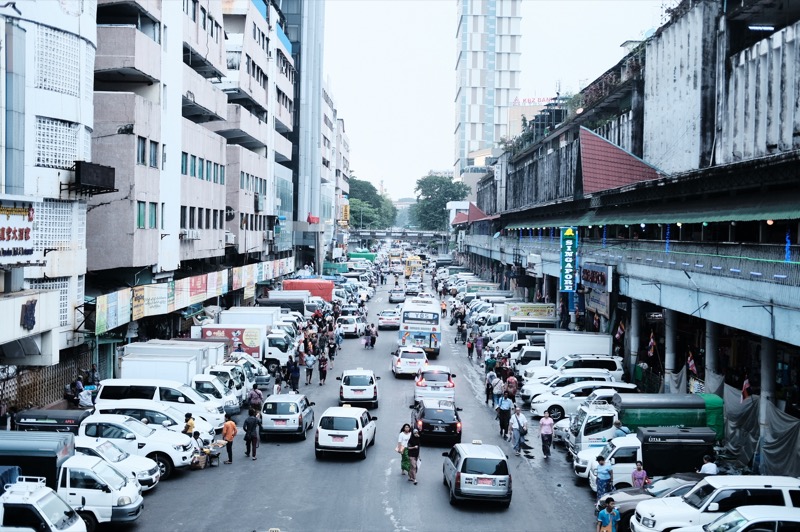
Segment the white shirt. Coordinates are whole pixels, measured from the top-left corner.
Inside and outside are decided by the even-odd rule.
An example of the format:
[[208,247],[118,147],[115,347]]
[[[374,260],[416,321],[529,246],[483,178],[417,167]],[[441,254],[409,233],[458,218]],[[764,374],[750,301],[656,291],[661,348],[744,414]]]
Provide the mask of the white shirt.
[[512,413],[510,420],[509,425],[511,429],[518,429],[527,425],[528,422],[523,413]]
[[402,447],[407,447],[409,441],[412,434],[411,432],[407,433],[404,432],[404,431],[400,431],[398,439],[398,443],[402,444],[404,446]]
[[708,462],[701,467],[699,471],[700,474],[711,475],[718,475],[718,468],[716,464],[712,462]]

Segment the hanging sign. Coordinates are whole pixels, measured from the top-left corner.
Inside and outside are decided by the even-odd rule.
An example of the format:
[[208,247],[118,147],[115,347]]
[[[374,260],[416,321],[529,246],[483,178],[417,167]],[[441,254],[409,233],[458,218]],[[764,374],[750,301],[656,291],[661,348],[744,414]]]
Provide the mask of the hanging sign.
[[559,283],[559,291],[566,292],[575,292],[577,284],[577,262],[578,240],[577,229],[574,227],[561,227],[561,244],[560,248],[561,262],[561,267]]

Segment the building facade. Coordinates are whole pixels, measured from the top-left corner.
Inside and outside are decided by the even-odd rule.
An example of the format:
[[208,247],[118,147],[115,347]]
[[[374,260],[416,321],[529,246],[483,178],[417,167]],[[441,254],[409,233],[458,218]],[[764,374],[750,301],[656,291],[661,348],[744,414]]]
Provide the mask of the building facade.
[[521,0],[458,0],[456,81],[455,175],[460,176],[468,166],[473,166],[469,154],[475,151],[495,147],[500,140],[508,134],[508,109],[518,97],[520,80],[521,34]]

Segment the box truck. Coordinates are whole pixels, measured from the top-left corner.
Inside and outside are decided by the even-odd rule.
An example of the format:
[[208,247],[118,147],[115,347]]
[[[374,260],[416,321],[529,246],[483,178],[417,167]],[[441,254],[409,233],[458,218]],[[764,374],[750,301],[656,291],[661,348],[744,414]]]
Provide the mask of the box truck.
[[197,334],[206,339],[212,339],[219,337],[231,339],[236,347],[231,355],[235,357],[239,350],[264,364],[269,372],[273,373],[278,368],[286,365],[289,356],[296,358],[297,353],[296,347],[288,336],[283,332],[268,332],[266,325],[240,324],[204,325],[198,328],[192,327],[192,335]]
[[309,292],[311,296],[319,297],[328,302],[332,301],[334,286],[334,282],[329,280],[317,279],[288,279],[283,281],[283,291],[305,290]]

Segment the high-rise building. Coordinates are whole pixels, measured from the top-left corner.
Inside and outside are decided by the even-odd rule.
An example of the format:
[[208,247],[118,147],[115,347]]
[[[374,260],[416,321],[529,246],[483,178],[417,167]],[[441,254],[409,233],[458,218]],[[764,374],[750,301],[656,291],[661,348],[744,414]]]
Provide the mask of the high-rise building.
[[469,153],[478,150],[494,147],[508,131],[508,108],[519,95],[521,43],[521,0],[458,0],[457,55],[456,72],[457,84],[456,97],[455,158],[454,171],[457,179],[471,163]]

